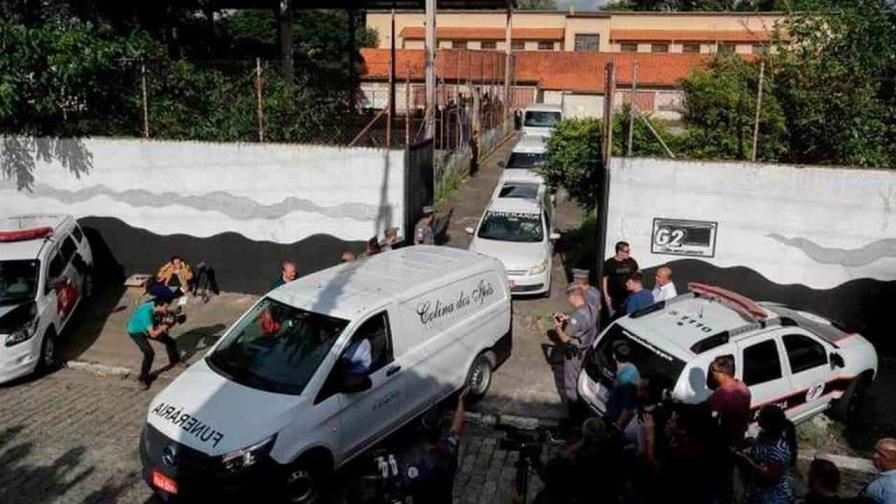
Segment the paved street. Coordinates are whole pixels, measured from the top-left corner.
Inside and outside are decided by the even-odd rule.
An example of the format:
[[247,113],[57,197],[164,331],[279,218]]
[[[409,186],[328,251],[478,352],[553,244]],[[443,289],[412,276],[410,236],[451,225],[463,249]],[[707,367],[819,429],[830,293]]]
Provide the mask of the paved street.
[[[117,377],[104,377],[76,370],[64,369],[40,379],[0,386],[0,492],[0,502],[7,504],[47,502],[72,503],[140,503],[154,500],[140,478],[140,464],[137,451],[139,436],[150,400],[163,384],[158,382],[150,392],[138,391],[135,382]],[[502,434],[489,427],[470,424],[466,431],[456,483],[456,502],[465,504],[509,502],[516,455],[499,449],[498,442]]]

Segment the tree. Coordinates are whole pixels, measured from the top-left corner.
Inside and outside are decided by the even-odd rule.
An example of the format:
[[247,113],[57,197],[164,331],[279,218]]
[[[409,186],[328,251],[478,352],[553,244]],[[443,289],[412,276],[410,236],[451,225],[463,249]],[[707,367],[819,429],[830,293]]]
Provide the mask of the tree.
[[518,6],[519,10],[557,10],[556,0],[520,0]]
[[[737,55],[719,55],[709,62],[707,68],[690,74],[681,84],[684,95],[684,108],[683,117],[688,133],[688,155],[700,159],[721,159],[744,160],[750,159],[755,118],[759,70],[758,63],[745,61]],[[774,94],[774,83],[768,71],[763,85],[765,93],[761,109],[757,159],[772,161],[780,160],[787,151],[784,113]]]

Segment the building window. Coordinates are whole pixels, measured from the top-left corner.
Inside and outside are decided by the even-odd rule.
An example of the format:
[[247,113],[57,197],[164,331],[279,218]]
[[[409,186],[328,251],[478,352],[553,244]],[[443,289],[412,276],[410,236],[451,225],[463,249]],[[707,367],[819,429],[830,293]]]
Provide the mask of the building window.
[[755,44],[752,46],[752,50],[753,54],[759,54],[761,55],[768,54],[769,50],[768,46],[764,44]]
[[490,40],[486,41],[482,41],[481,44],[481,49],[486,50],[494,50],[498,47],[496,41]]
[[451,47],[454,49],[467,49],[467,41],[463,41],[455,40],[451,42]]
[[580,51],[599,52],[599,34],[576,34],[575,36],[574,51]]
[[682,53],[700,53],[701,49],[701,45],[697,43],[686,43],[682,45]]
[[554,50],[554,42],[552,41],[539,41],[538,44],[538,50],[543,51],[550,51]]
[[621,43],[620,48],[621,52],[637,52],[638,50],[638,44],[636,43]]
[[669,44],[658,44],[654,43],[656,44],[651,44],[651,52],[654,53],[665,53],[669,52]]
[[511,49],[514,51],[524,51],[525,49],[525,41],[512,41],[511,44]]
[[723,44],[719,44],[718,48],[718,52],[724,54],[731,54],[735,53],[736,48],[735,44],[725,43]]

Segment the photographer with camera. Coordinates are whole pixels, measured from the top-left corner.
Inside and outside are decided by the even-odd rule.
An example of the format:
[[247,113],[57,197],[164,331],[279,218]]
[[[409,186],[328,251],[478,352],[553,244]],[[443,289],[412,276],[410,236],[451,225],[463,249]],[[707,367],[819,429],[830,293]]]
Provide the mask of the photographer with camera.
[[150,372],[155,353],[149,343],[150,339],[162,342],[165,346],[171,366],[175,366],[181,362],[175,341],[168,334],[169,329],[184,320],[185,316],[176,311],[171,310],[170,305],[174,298],[170,296],[158,296],[152,300],[142,304],[135,310],[129,319],[127,325],[128,334],[144,355],[138,380],[143,391],[150,388]]
[[585,293],[580,285],[574,284],[567,288],[568,301],[575,308],[571,316],[560,313],[554,314],[554,325],[547,335],[556,343],[547,356],[552,366],[559,395],[568,408],[571,421],[575,421],[580,415],[580,407],[577,389],[578,378],[585,352],[596,336],[596,314],[590,305],[585,301]]

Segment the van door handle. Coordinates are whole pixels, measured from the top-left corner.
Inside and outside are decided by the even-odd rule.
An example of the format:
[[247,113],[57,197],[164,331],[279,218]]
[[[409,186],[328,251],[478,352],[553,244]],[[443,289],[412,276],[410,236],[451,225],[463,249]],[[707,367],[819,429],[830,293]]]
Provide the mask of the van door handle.
[[400,365],[395,365],[387,369],[386,376],[389,377],[395,374],[402,369]]

